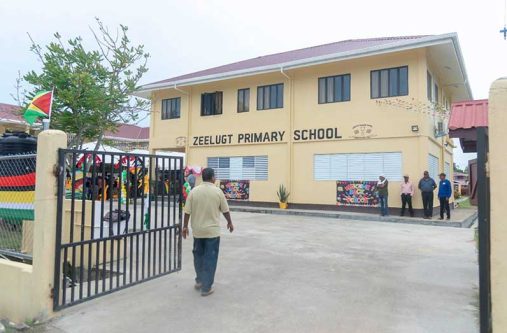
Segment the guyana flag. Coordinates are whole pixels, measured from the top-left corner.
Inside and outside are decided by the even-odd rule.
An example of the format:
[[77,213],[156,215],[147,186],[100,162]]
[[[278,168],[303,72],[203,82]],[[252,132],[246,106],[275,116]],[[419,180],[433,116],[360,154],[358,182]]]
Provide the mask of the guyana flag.
[[39,118],[50,118],[52,101],[53,93],[52,91],[42,91],[37,93],[23,115],[24,119],[31,125]]

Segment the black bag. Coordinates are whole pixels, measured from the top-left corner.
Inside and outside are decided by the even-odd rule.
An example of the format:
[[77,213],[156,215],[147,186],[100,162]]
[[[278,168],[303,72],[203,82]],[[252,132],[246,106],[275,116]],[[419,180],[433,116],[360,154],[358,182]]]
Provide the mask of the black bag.
[[119,232],[123,233],[127,233],[128,227],[128,223],[130,216],[130,212],[128,211],[115,209],[111,212],[106,213],[103,219],[105,222],[109,222],[109,236],[113,236],[114,234],[114,226],[113,228],[114,223],[118,223],[122,221],[126,221],[125,229]]

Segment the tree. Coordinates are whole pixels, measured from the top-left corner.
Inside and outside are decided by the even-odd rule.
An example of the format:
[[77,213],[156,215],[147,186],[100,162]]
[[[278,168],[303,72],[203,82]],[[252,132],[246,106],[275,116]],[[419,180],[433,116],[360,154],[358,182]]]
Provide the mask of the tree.
[[131,97],[132,93],[137,89],[139,81],[148,70],[146,65],[150,54],[145,52],[143,45],[132,46],[127,34],[128,28],[122,24],[113,35],[97,17],[98,32],[91,28],[97,49],[87,51],[80,36],[64,41],[59,33],[54,34],[55,40],[43,48],[30,37],[32,44],[30,49],[38,57],[42,64],[41,72],[31,71],[24,76],[24,80],[33,86],[33,90],[27,95],[28,100],[39,90],[54,90],[54,96],[51,123],[52,128],[61,130],[74,135],[70,145],[78,148],[87,140],[97,140],[97,150],[106,131],[115,131],[120,124],[138,120],[139,111],[148,111],[149,101]]
[[463,173],[466,171],[454,162],[453,165],[454,172],[459,172]]

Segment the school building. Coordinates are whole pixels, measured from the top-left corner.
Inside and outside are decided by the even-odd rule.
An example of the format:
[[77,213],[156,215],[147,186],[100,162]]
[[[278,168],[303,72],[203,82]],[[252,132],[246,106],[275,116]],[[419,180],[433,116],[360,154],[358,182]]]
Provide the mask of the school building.
[[[452,180],[453,144],[447,136],[448,111],[452,102],[473,99],[457,35],[451,33],[442,35],[394,37],[348,40],[254,58],[160,81],[142,86],[136,94],[152,100],[149,147],[151,151],[178,151],[186,153],[188,166],[215,167],[218,180],[238,180],[248,192],[247,196],[238,196],[252,204],[277,203],[277,189],[281,183],[290,191],[289,203],[295,207],[320,205],[324,208],[372,208],[376,205],[374,187],[379,175],[385,175],[389,181],[389,203],[391,207],[401,207],[400,186],[404,174],[408,174],[415,186],[426,169],[436,181],[440,172],[445,172]],[[422,208],[420,193],[416,192],[414,200],[415,208]]]

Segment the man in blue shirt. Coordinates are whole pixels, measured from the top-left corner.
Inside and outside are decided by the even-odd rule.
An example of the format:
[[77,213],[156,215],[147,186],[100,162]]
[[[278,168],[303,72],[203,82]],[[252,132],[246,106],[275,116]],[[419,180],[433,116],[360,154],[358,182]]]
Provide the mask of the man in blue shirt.
[[452,194],[452,186],[450,181],[446,179],[446,173],[442,173],[438,176],[440,176],[440,180],[439,184],[438,195],[440,203],[440,220],[444,220],[444,211],[446,212],[447,220],[451,219],[450,218],[450,209],[449,200]]
[[432,219],[433,209],[434,191],[437,187],[436,182],[429,175],[429,171],[424,171],[424,175],[419,182],[418,188],[421,192],[422,202],[423,200],[424,216],[425,219]]

